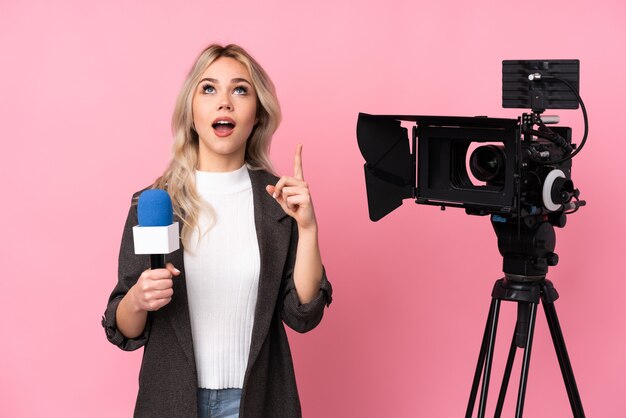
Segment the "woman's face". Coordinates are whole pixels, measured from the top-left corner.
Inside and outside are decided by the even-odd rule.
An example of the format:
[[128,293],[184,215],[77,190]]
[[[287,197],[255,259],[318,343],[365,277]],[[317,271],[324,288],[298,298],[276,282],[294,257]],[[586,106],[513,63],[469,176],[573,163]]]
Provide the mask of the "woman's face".
[[232,171],[241,167],[244,163],[246,142],[250,135],[256,123],[256,110],[257,96],[248,71],[244,65],[235,59],[227,57],[221,57],[212,63],[204,72],[195,90],[192,103],[193,119],[196,131],[199,137],[199,171]]

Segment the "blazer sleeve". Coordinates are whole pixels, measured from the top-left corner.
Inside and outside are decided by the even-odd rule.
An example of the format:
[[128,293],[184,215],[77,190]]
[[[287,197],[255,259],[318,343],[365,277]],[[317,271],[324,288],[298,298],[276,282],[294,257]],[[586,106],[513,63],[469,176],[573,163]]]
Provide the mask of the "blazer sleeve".
[[133,197],[124,228],[123,233],[118,261],[118,281],[109,298],[107,306],[101,322],[106,334],[107,339],[113,344],[126,351],[130,351],[135,350],[141,347],[147,342],[150,332],[150,313],[145,328],[141,335],[135,338],[130,339],[125,337],[119,330],[116,323],[116,311],[119,304],[128,291],[137,281],[142,272],[149,268],[149,257],[144,255],[135,255],[132,228],[138,223],[137,218],[137,208],[136,204],[138,192]]
[[301,304],[297,294],[293,277],[297,249],[298,235],[297,226],[293,221],[290,246],[286,264],[285,273],[282,282],[282,296],[283,300],[282,313],[282,319],[288,326],[298,332],[303,333],[307,332],[315,328],[320,322],[323,316],[324,308],[329,306],[332,301],[332,287],[327,277],[324,266],[323,269],[319,293],[313,300],[305,304]]

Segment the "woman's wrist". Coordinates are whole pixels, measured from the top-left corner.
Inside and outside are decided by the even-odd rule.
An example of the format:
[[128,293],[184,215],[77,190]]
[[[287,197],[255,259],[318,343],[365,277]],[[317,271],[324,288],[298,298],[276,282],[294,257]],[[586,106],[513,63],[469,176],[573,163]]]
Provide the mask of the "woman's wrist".
[[131,313],[136,314],[140,313],[144,311],[141,307],[137,300],[137,295],[136,297],[137,288],[136,290],[137,283],[130,288],[125,297],[126,299],[127,297],[127,307],[130,311]]
[[302,225],[298,224],[298,231],[300,238],[304,235],[313,236],[317,237],[318,230],[318,226],[315,220],[311,224],[304,226],[300,226]]

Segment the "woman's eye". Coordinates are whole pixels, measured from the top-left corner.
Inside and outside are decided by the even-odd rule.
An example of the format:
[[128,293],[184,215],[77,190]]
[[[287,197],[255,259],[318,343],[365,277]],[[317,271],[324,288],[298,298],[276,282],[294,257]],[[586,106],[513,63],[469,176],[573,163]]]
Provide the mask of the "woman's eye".
[[233,90],[234,94],[240,95],[244,95],[247,94],[247,88],[243,86],[238,86]]
[[202,86],[202,91],[205,93],[210,94],[215,92],[215,88],[211,85],[207,84],[207,85]]

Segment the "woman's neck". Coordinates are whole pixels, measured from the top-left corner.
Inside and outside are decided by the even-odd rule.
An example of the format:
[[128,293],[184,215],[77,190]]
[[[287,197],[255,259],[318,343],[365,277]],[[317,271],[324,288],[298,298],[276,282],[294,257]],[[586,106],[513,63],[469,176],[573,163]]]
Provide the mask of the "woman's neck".
[[243,166],[245,162],[245,150],[231,154],[217,154],[206,152],[201,148],[199,151],[197,170],[205,172],[231,172],[237,170]]

